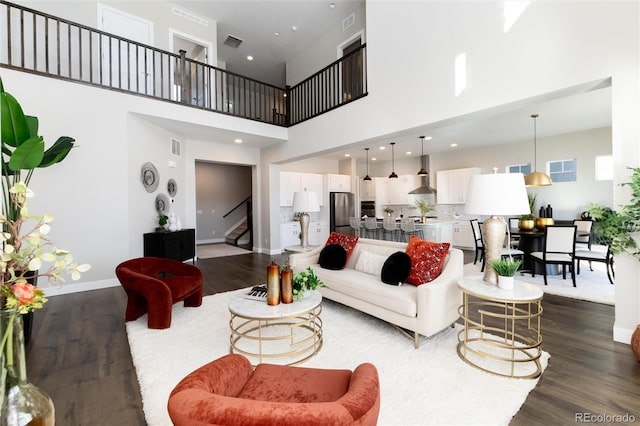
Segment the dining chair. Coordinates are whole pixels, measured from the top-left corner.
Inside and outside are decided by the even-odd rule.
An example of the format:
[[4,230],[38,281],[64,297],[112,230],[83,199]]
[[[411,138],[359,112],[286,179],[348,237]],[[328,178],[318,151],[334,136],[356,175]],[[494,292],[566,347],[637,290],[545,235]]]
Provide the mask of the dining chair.
[[[543,264],[544,285],[547,285],[547,265],[561,265],[563,278],[566,279],[566,267],[569,266],[574,287],[576,287],[575,268],[575,249],[576,225],[547,225],[545,229],[544,244],[544,248],[542,252],[534,252],[530,253],[531,259],[535,262]],[[535,268],[532,268],[531,273],[535,278]]]
[[365,224],[365,228],[366,236],[369,237],[373,236],[374,239],[378,239],[379,231],[379,230],[376,217],[366,217],[364,222]]
[[424,237],[422,229],[418,229],[416,228],[414,219],[410,218],[401,218],[400,224],[401,236],[404,241],[405,237],[407,242],[408,242],[411,235],[415,235],[420,237],[420,238],[424,239]]
[[[518,248],[520,241],[520,237],[517,235],[513,235],[509,234],[509,243],[512,248]],[[507,224],[510,229],[518,229],[519,225],[519,218],[515,217],[510,217],[512,218],[508,218],[508,220]]]
[[471,219],[470,222],[472,230],[475,245],[474,266],[478,260],[483,261],[484,259],[484,247],[483,243],[480,229],[480,225],[478,219]]
[[593,271],[592,262],[600,262],[605,263],[608,278],[610,283],[614,284],[615,275],[613,254],[611,250],[610,246],[606,246],[606,250],[601,249],[605,246],[597,246],[589,250],[575,250],[575,257],[577,274],[580,274],[580,262],[584,260],[588,261],[590,266],[591,271]]
[[383,222],[383,235],[382,239],[386,241],[386,236],[390,234],[391,236],[391,241],[396,241],[396,236],[399,231],[397,227],[395,219],[392,217],[384,217]]
[[593,220],[574,219],[572,224],[576,226],[576,244],[577,248],[581,249],[586,245],[587,249],[591,250],[592,243],[593,237],[592,229],[593,225]]
[[354,235],[356,235],[361,238],[361,219],[358,217],[350,217],[349,220],[350,227],[354,233]]

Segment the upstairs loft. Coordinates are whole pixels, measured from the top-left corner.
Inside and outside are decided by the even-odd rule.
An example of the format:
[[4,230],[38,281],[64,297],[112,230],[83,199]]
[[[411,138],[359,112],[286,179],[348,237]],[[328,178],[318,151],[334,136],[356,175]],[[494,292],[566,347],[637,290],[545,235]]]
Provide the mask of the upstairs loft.
[[366,48],[365,43],[294,86],[279,87],[239,75],[186,57],[186,51],[176,54],[5,1],[0,2],[0,62],[2,67],[160,100],[284,127],[292,126],[361,98],[367,95]]

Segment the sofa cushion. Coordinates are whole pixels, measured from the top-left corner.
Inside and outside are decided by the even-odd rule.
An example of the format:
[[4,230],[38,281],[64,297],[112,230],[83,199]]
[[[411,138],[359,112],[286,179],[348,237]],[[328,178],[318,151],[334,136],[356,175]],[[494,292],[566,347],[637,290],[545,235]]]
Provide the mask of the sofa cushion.
[[345,266],[347,258],[346,250],[342,246],[338,244],[329,244],[322,249],[319,256],[319,263],[322,268],[334,270],[340,270]]
[[439,276],[444,265],[445,259],[450,247],[450,243],[439,243],[422,240],[414,235],[410,239],[406,249],[406,252],[411,259],[412,267],[407,282],[417,286],[431,281]]
[[381,273],[384,263],[388,257],[382,255],[376,254],[365,250],[361,250],[358,260],[355,266],[355,270],[379,277]]
[[325,245],[325,246],[333,244],[339,244],[344,248],[346,252],[347,260],[349,259],[358,240],[358,236],[352,236],[341,234],[334,232],[332,232],[329,237]]
[[385,261],[381,271],[381,279],[383,283],[394,285],[400,285],[407,279],[411,271],[411,258],[404,252],[398,251],[389,256]]

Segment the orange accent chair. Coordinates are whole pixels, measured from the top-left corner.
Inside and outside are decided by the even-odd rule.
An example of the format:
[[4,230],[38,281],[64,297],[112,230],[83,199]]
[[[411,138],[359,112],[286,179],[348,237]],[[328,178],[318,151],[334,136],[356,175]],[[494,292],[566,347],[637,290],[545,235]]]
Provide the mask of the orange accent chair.
[[380,407],[379,377],[376,367],[369,363],[360,364],[354,371],[310,368],[269,364],[259,364],[254,371],[247,358],[239,354],[229,354],[200,367],[178,383],[171,393],[168,402],[168,411],[174,426],[214,425],[277,426],[376,425]]
[[169,328],[171,324],[172,305],[180,301],[184,301],[184,307],[199,307],[202,303],[203,291],[202,287],[203,283],[202,273],[199,268],[173,259],[150,257],[143,257],[125,261],[116,266],[116,274],[128,297],[125,317],[125,321],[133,321],[148,312],[148,328],[155,329],[162,329]]

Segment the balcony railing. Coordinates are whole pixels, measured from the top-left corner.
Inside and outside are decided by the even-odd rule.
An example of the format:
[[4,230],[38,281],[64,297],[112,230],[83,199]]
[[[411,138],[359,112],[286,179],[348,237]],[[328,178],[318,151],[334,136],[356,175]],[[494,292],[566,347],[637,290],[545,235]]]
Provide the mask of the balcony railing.
[[0,1],[0,27],[5,31],[0,30],[0,66],[18,70],[181,104],[281,126],[290,126],[311,118],[366,95],[366,70],[365,45],[291,88],[281,88],[186,58],[183,50],[179,55],[4,1]]

